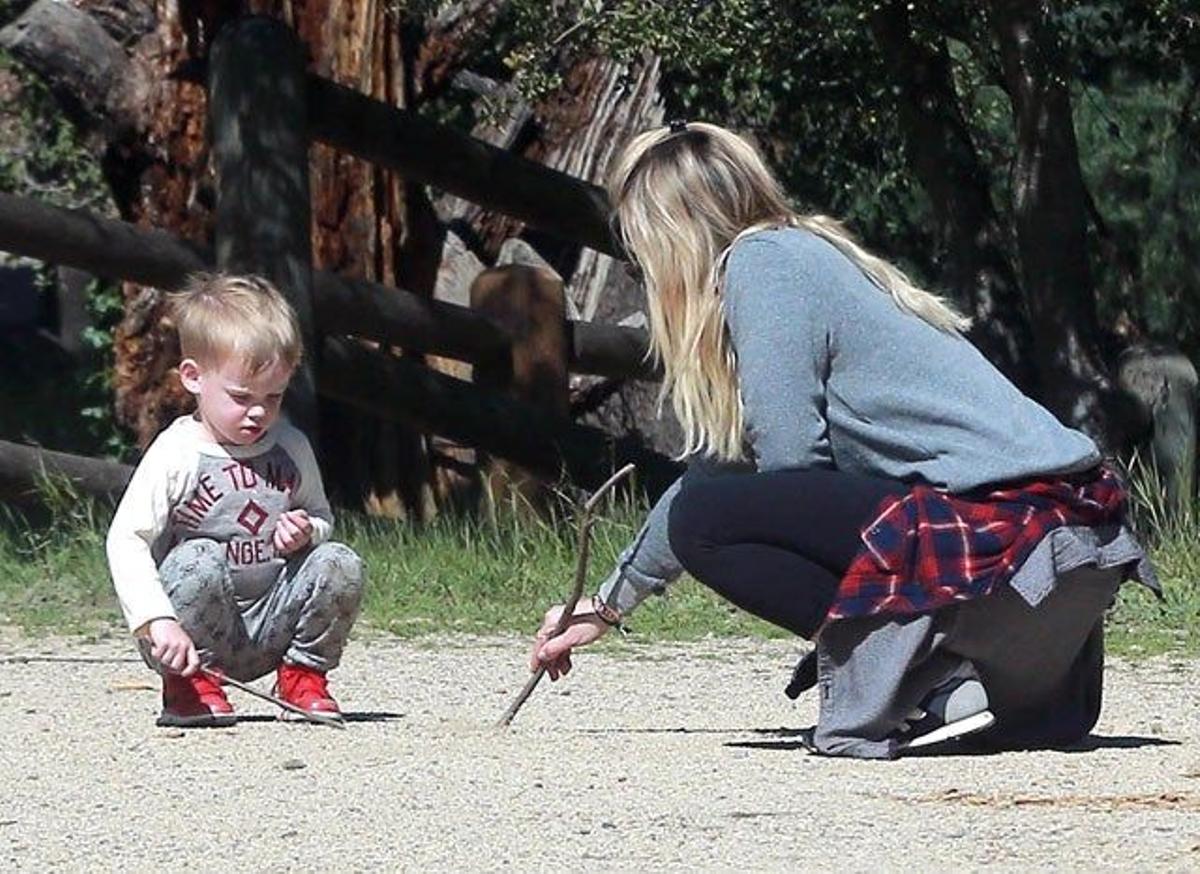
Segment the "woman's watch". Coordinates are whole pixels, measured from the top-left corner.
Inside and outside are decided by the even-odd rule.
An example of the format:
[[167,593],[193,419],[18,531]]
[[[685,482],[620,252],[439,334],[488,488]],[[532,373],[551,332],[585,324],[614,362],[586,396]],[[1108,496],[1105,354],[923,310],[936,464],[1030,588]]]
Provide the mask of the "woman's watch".
[[623,621],[623,617],[620,611],[606,603],[598,593],[593,595],[591,600],[592,612],[608,626],[614,627],[623,632],[625,631]]

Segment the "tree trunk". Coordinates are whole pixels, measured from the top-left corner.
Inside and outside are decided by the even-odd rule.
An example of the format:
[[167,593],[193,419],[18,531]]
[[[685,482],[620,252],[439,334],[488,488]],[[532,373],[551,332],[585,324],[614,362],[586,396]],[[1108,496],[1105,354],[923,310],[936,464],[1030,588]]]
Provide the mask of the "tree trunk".
[[943,251],[946,284],[974,323],[970,336],[989,360],[1025,391],[1037,394],[1031,334],[1015,271],[1004,249],[1004,233],[991,200],[988,170],[979,159],[961,111],[945,39],[940,36],[933,47],[914,39],[907,3],[891,2],[871,13],[872,31],[898,86],[897,104],[908,160],[932,204],[938,241]]
[[1087,194],[1080,167],[1067,81],[1058,61],[1059,48],[1037,0],[990,0],[990,25],[998,41],[1003,69],[1013,107],[1017,147],[1013,180],[1014,212],[1023,274],[1045,404],[1064,422],[1085,431],[1106,449],[1118,449],[1123,440],[1113,414],[1115,395],[1108,370],[1101,357],[1093,284],[1087,253]]

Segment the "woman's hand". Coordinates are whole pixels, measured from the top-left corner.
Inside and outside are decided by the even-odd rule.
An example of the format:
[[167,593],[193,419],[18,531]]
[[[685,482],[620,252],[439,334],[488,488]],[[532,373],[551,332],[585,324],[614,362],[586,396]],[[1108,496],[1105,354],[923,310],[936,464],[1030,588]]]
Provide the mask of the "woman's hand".
[[289,555],[303,548],[309,544],[312,538],[313,526],[311,519],[306,511],[302,509],[295,509],[282,513],[276,525],[273,538],[276,553],[281,556]]
[[195,674],[201,664],[193,641],[176,619],[159,618],[150,622],[147,630],[151,644],[150,653],[166,670],[186,677]]
[[571,652],[574,647],[590,645],[604,635],[610,627],[592,611],[589,600],[582,599],[576,606],[570,625],[558,636],[552,637],[558,624],[564,605],[554,606],[546,612],[542,625],[537,633],[530,664],[531,672],[543,666],[553,682],[571,671]]

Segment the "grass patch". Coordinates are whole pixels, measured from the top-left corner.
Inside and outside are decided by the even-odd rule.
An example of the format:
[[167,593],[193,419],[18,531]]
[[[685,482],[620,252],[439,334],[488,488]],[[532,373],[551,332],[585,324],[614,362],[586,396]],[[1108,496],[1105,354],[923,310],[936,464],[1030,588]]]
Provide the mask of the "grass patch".
[[[576,531],[573,520],[561,515],[544,520],[507,509],[488,519],[441,518],[422,527],[345,512],[338,514],[336,537],[352,546],[367,562],[368,580],[362,615],[369,629],[407,637],[448,632],[533,634],[546,608],[565,599],[573,580]],[[8,511],[0,519],[0,621],[33,633],[111,633],[122,625],[104,554],[104,538],[112,508],[78,496],[52,483],[43,487],[48,510],[31,519]],[[692,580],[681,580],[666,598],[654,598],[640,609],[630,624],[640,640],[676,640],[737,636],[783,637],[787,634],[729,605]],[[618,500],[610,503],[593,529],[588,592],[598,586],[644,517],[645,508]]]
[[[421,527],[347,513],[340,514],[337,535],[364,556],[370,577],[363,610],[366,633],[381,632],[410,638],[444,632],[533,634],[545,608],[564,599],[573,578],[575,538],[574,521],[562,515],[543,520],[507,510],[492,518],[439,520]],[[102,545],[111,509],[47,483],[48,512],[34,519],[6,512],[0,520],[0,621],[34,633],[78,633],[102,635],[120,632],[121,620],[109,579]],[[1194,508],[1182,513],[1165,512],[1152,480],[1135,480],[1135,521],[1147,542],[1167,595],[1161,602],[1139,586],[1124,586],[1108,622],[1110,651],[1126,656],[1200,652],[1200,516]],[[732,607],[687,578],[674,585],[668,598],[651,598],[630,621],[637,641],[690,640],[712,637],[788,637],[785,633]],[[599,584],[644,517],[645,507],[618,500],[609,503],[593,531],[590,592]]]
[[[364,615],[372,625],[404,637],[436,631],[532,633],[539,626],[544,609],[565,599],[574,577],[576,532],[573,520],[560,515],[542,520],[508,510],[491,519],[441,519],[420,528],[356,516],[342,519],[341,535],[365,558],[371,583],[364,602]],[[714,636],[784,636],[782,632],[728,605],[696,582],[685,579],[671,589],[669,598],[654,598],[640,608],[630,624],[641,638],[678,640]],[[589,591],[595,591],[644,517],[645,508],[619,501],[611,503],[592,531]]]
[[1107,629],[1110,646],[1114,651],[1133,656],[1169,652],[1200,653],[1200,501],[1193,501],[1182,506],[1173,506],[1167,496],[1167,487],[1156,467],[1133,456],[1126,473],[1130,488],[1130,508],[1133,525],[1148,548],[1165,595],[1160,601],[1142,586],[1123,586],[1109,620]]

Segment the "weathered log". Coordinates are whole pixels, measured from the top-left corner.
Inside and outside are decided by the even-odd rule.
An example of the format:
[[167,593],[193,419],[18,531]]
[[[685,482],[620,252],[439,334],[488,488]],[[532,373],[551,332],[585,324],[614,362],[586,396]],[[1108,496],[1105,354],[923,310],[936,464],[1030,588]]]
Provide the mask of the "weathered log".
[[564,417],[557,417],[533,406],[441,374],[404,359],[371,351],[352,341],[328,338],[324,344],[319,386],[322,394],[479,448],[519,464],[552,481],[564,475],[570,482],[585,488],[597,488],[612,471],[631,461],[638,465],[638,487],[654,499],[679,475],[681,465],[629,438],[614,438],[600,429],[575,423]]
[[123,491],[133,471],[131,467],[123,464],[8,442],[0,440],[0,499],[17,503],[35,503],[39,500],[40,490],[45,478],[65,478],[73,487],[86,494],[111,499],[117,498]]
[[130,223],[109,219],[82,209],[67,209],[49,205],[37,200],[0,192],[0,249],[34,258],[52,264],[74,267],[102,277],[122,279],[164,289],[178,288],[191,272],[212,269],[212,253],[161,231],[142,229]]
[[[209,68],[209,121],[218,189],[215,223],[216,261],[221,270],[262,275],[274,281],[294,308],[306,349],[319,352],[314,327],[307,116],[304,49],[286,24],[266,17],[248,17],[226,25],[211,49]],[[317,420],[314,355],[303,359],[289,386],[284,403],[293,422],[316,444]]]
[[124,139],[140,127],[140,112],[146,86],[136,65],[131,63],[119,42],[111,37],[95,18],[70,4],[48,0],[39,0],[0,33],[0,44],[37,72],[54,92],[68,101],[75,117],[89,127],[103,129],[107,140]]
[[[51,263],[78,268],[98,276],[122,279],[167,290],[178,288],[191,272],[213,269],[212,252],[160,231],[143,229],[85,211],[61,208],[0,192],[0,249]],[[352,280],[330,273],[316,272],[313,285],[315,316],[326,333],[344,333],[416,350],[470,361],[499,352],[508,342],[505,332],[491,321],[465,307],[423,298],[407,291],[362,280]],[[658,378],[644,359],[649,341],[644,331],[612,325],[573,321],[567,325],[571,343],[571,371],[614,377]]]
[[311,133],[315,139],[363,159],[403,174],[407,178],[462,197],[487,208],[510,215],[549,233],[616,256],[622,251],[609,227],[610,210],[605,193],[600,188],[436,124],[406,110],[394,108],[320,77],[310,77],[308,90]]

